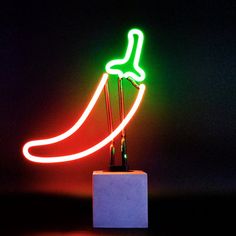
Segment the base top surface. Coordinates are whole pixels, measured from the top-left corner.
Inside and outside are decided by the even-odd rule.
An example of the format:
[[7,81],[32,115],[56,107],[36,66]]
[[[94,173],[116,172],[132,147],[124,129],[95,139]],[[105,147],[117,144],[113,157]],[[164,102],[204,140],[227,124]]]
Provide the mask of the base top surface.
[[138,175],[142,174],[147,175],[144,171],[139,170],[123,171],[125,172],[121,171],[117,171],[111,172],[113,171],[98,170],[100,171],[93,171],[93,175]]

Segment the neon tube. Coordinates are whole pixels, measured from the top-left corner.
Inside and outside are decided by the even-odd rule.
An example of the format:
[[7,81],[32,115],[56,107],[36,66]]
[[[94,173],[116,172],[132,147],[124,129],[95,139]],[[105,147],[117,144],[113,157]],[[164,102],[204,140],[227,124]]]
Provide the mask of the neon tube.
[[41,163],[53,163],[70,161],[78,159],[86,156],[95,152],[100,149],[106,145],[120,133],[129,122],[137,110],[140,104],[144,94],[145,89],[145,85],[141,83],[138,94],[134,103],[130,110],[124,119],[120,124],[111,134],[101,141],[95,145],[81,152],[69,155],[58,156],[52,157],[46,157],[38,156],[30,154],[29,149],[33,147],[42,146],[51,144],[56,143],[65,139],[70,136],[78,130],[84,122],[90,113],[97,101],[106,83],[108,78],[108,74],[104,73],[100,82],[92,98],[84,112],[77,122],[68,130],[60,135],[48,139],[36,140],[28,142],[23,146],[23,153],[26,158],[31,161]]
[[[125,78],[130,77],[139,82],[143,81],[145,78],[145,73],[143,69],[139,67],[139,62],[143,43],[144,37],[142,31],[138,29],[131,29],[128,33],[128,44],[124,59],[116,59],[111,61],[106,64],[105,68],[107,73],[112,74],[116,74],[121,78]],[[117,66],[120,67],[125,64],[129,62],[131,57],[132,52],[135,52],[134,60],[132,61],[133,67],[132,69],[127,71],[123,71],[120,69],[115,69],[111,67]],[[136,48],[134,45],[134,35],[137,35],[138,39],[137,38]]]

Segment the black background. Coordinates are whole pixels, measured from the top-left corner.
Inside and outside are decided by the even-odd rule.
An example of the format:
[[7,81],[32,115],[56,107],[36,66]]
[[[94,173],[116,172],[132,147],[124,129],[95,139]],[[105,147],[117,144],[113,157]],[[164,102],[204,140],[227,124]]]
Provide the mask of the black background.
[[[82,105],[87,99],[77,94],[88,94],[93,89],[98,77],[104,72],[104,65],[111,56],[117,55],[124,42],[128,30],[133,27],[139,27],[144,31],[145,37],[143,63],[147,69],[147,94],[134,125],[129,128],[130,152],[138,160],[130,159],[130,163],[133,168],[142,169],[149,174],[149,190],[150,202],[153,206],[150,212],[150,229],[156,229],[163,233],[184,230],[187,222],[189,232],[195,232],[202,226],[218,227],[233,206],[236,185],[235,164],[235,116],[235,57],[236,51],[235,40],[235,3],[231,1],[179,1],[173,2],[125,1],[110,1],[106,3],[98,1],[82,1],[75,4],[43,4],[38,2],[10,4],[1,7],[0,64],[0,99],[1,129],[0,148],[1,152],[0,167],[0,191],[3,201],[2,211],[6,216],[3,224],[7,230],[10,218],[20,228],[27,231],[29,225],[22,220],[16,223],[24,210],[38,219],[37,213],[44,213],[40,208],[39,203],[55,212],[59,204],[63,213],[69,213],[68,208],[73,208],[71,203],[86,195],[83,211],[90,211],[91,187],[91,174],[93,170],[104,168],[108,160],[99,163],[97,153],[92,159],[63,165],[47,166],[29,163],[22,157],[21,148],[24,143],[39,132],[35,127],[40,124],[42,134],[51,125],[55,128],[63,118],[58,118],[55,125],[53,120],[55,116],[62,115],[65,107],[69,109],[67,119],[73,114],[77,101],[70,103],[70,99],[79,99]],[[58,226],[56,214],[51,213],[41,224],[35,224],[27,218],[31,223],[30,230],[76,230],[76,221],[64,217],[63,223]],[[72,180],[77,174],[86,191],[76,191],[76,179]],[[90,215],[79,225],[86,225],[87,230],[90,226]],[[142,136],[137,139],[136,126]],[[151,233],[135,231],[137,235]],[[84,108],[80,104],[76,109],[80,111]],[[87,85],[87,76],[93,80]],[[66,181],[57,175],[66,175]],[[156,220],[156,210],[152,209],[158,209],[159,214]],[[40,116],[48,115],[41,121]],[[128,235],[135,232],[122,232]],[[46,222],[52,218],[52,224]],[[47,184],[55,181],[55,185]],[[160,223],[157,227],[155,220]],[[68,182],[72,183],[69,189]]]

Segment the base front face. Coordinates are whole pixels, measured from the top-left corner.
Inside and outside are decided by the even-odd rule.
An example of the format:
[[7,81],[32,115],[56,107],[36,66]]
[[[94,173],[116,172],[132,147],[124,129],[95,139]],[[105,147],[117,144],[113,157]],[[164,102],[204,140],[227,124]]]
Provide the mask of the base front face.
[[117,172],[101,171],[93,171],[93,226],[97,228],[148,228],[148,198],[147,175],[145,172],[141,171]]

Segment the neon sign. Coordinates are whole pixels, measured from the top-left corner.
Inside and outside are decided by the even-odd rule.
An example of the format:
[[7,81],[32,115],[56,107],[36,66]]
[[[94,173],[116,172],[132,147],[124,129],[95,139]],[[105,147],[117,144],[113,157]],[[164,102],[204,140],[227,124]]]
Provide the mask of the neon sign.
[[[48,145],[60,142],[60,141],[64,140],[76,132],[83,124],[90,114],[102,92],[109,79],[109,74],[117,74],[120,78],[124,77],[125,78],[129,76],[133,79],[137,81],[141,81],[145,79],[145,74],[143,70],[138,66],[143,40],[143,35],[140,30],[132,29],[128,33],[129,42],[125,58],[121,60],[114,60],[110,62],[106,65],[106,69],[107,73],[104,73],[90,101],[81,116],[73,126],[69,129],[63,133],[57,136],[45,139],[29,141],[23,147],[23,155],[29,160],[34,162],[43,163],[53,163],[70,161],[82,158],[93,153],[97,151],[106,145],[110,142],[120,133],[121,133],[132,118],[136,112],[142,100],[145,90],[145,85],[143,84],[136,85],[139,91],[135,100],[131,108],[127,114],[122,120],[120,124],[105,138],[93,146],[87,149],[77,153],[69,155],[53,156],[39,156],[31,154],[30,149],[36,147]],[[125,64],[129,60],[131,53],[134,49],[134,34],[138,35],[138,39],[137,46],[135,49],[135,54],[134,61],[133,65],[135,70],[131,71],[124,72],[120,70],[110,68],[116,65]]]

